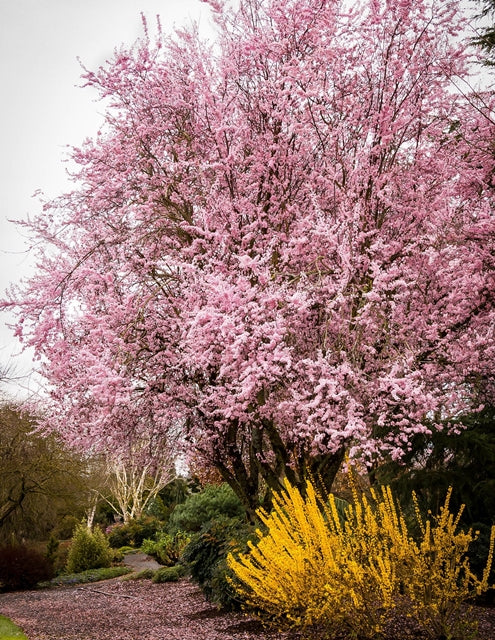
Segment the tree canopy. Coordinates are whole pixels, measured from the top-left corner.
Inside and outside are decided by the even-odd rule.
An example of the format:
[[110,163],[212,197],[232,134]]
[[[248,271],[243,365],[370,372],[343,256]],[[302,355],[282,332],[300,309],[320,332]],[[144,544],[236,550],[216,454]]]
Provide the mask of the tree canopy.
[[180,431],[186,446],[213,464],[251,510],[267,489],[278,489],[285,478],[300,488],[309,472],[330,486],[346,451],[369,462],[380,454],[400,458],[416,434],[444,426],[445,420],[493,396],[494,325],[493,97],[467,91],[469,58],[477,54],[465,42],[463,17],[457,2],[436,0],[368,0],[358,3],[317,0],[241,0],[235,5],[210,1],[218,36],[214,43],[202,42],[194,28],[154,40],[147,34],[131,49],[120,48],[106,66],[84,73],[87,84],[98,90],[106,110],[106,125],[74,152],[74,190],[45,205],[42,213],[27,224],[39,250],[38,273],[4,302],[18,309],[17,335],[36,350],[51,388],[50,421],[74,444],[116,448],[132,438]]
[[67,514],[83,516],[86,509],[90,483],[84,462],[72,451],[67,450],[55,435],[48,437],[34,432],[36,417],[23,414],[18,406],[5,403],[0,406],[0,541],[11,541],[12,537],[34,539],[46,536],[55,525],[60,517]]

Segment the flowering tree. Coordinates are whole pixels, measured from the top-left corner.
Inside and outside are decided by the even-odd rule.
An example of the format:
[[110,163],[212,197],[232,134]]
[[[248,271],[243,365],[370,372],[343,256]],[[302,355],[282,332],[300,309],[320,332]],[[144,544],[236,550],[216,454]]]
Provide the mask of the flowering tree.
[[369,0],[356,4],[334,0],[241,0],[237,9],[210,1],[219,36],[212,46],[201,42],[194,29],[152,42],[148,35],[131,50],[119,50],[105,68],[84,74],[88,84],[98,89],[107,106],[106,127],[71,156],[77,164],[74,191],[46,204],[43,213],[28,224],[40,247],[39,272],[7,301],[18,309],[17,334],[37,351],[51,389],[50,419],[74,443],[116,447],[132,438],[162,433],[180,424],[185,442],[219,470],[250,510],[266,489],[278,489],[285,478],[300,488],[309,472],[330,486],[346,451],[371,462],[378,454],[400,457],[414,434],[425,430],[424,416],[444,418],[479,404],[481,394],[493,395],[494,305],[493,122],[490,115],[492,97],[467,94],[467,49],[461,44],[462,26],[458,2],[434,0]]

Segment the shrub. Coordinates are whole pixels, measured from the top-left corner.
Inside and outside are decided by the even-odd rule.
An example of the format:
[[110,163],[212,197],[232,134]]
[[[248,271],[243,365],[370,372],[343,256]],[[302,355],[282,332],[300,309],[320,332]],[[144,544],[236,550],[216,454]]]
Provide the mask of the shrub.
[[471,544],[478,535],[471,530],[456,532],[462,513],[462,506],[455,517],[449,510],[449,500],[452,491],[450,487],[444,505],[440,510],[440,515],[431,522],[422,518],[418,508],[416,509],[418,521],[421,528],[422,538],[418,544],[411,545],[411,549],[404,559],[403,586],[412,606],[412,614],[430,638],[464,639],[476,633],[476,622],[470,618],[463,604],[486,591],[489,587],[488,582],[493,556],[495,537],[495,527],[492,527],[488,552],[488,558],[481,578],[477,577],[471,570],[468,552]]
[[186,571],[185,567],[182,565],[176,565],[174,566],[164,567],[155,571],[151,581],[154,583],[176,582],[185,575]]
[[172,535],[179,531],[197,532],[209,522],[221,516],[228,518],[240,517],[244,515],[244,510],[239,499],[226,483],[219,486],[209,485],[200,493],[191,494],[183,503],[176,506],[170,517],[168,525],[168,530]]
[[329,633],[347,629],[353,637],[374,638],[382,633],[401,594],[406,598],[412,615],[432,638],[465,638],[469,625],[468,617],[461,608],[462,603],[487,588],[487,577],[492,557],[494,528],[488,561],[481,581],[470,572],[466,552],[473,537],[472,533],[455,533],[460,516],[454,517],[449,511],[449,494],[437,519],[423,521],[417,509],[418,524],[422,532],[420,541],[413,540],[389,488],[384,487],[380,493],[372,491],[370,500],[354,491],[354,503],[347,508],[343,522],[332,495],[326,504],[317,496],[312,484],[308,482],[305,498],[286,482],[285,491],[274,497],[274,510],[270,515],[260,509],[259,514],[268,531],[264,534],[258,531],[258,544],[249,544],[250,552],[238,555],[230,554],[227,562],[239,582],[230,583],[250,606],[260,611],[276,626],[323,627]]
[[53,564],[55,558],[57,554],[60,544],[59,540],[55,537],[53,533],[52,533],[47,543],[46,552],[46,558]]
[[92,532],[84,523],[77,526],[73,537],[69,551],[66,568],[69,573],[79,573],[86,570],[92,569],[110,567],[112,560],[112,553],[108,541],[100,529],[97,528]]
[[158,533],[154,540],[147,539],[142,542],[141,550],[148,555],[154,557],[157,561],[166,566],[172,566],[177,563],[186,545],[190,542],[191,536],[184,532],[178,531],[174,536],[166,533]]
[[126,523],[112,525],[107,531],[109,544],[113,548],[119,548],[125,546],[140,547],[145,539],[153,538],[157,532],[161,529],[162,524],[157,518],[149,516],[144,516],[140,518],[132,520]]
[[48,558],[52,563],[55,575],[61,574],[66,568],[69,551],[71,544],[71,540],[62,540],[64,541],[59,541],[59,543],[56,550],[52,556]]
[[48,580],[53,577],[53,568],[49,560],[40,553],[23,545],[18,545],[12,544],[0,547],[0,586],[2,590],[9,591],[34,588],[41,581]]
[[226,558],[231,551],[247,550],[247,539],[254,533],[252,527],[246,525],[242,519],[221,517],[208,523],[202,530],[194,536],[184,550],[182,561],[188,564],[191,576],[199,585],[207,598],[226,609],[234,609],[239,608],[240,600],[230,581],[235,578],[227,565]]

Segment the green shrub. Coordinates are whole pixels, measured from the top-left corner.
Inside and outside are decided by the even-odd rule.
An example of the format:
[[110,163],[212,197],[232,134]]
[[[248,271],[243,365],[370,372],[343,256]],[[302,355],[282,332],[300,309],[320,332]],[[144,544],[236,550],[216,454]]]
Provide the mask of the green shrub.
[[142,552],[155,558],[160,563],[166,566],[172,566],[177,563],[186,545],[190,542],[191,536],[185,532],[179,531],[174,535],[163,533],[158,533],[154,540],[147,539],[142,542],[141,548]]
[[200,532],[193,536],[190,543],[184,549],[182,559],[188,566],[191,576],[199,585],[207,598],[226,609],[239,609],[240,600],[230,582],[235,576],[227,565],[226,559],[231,551],[247,550],[247,542],[250,536],[254,535],[253,528],[249,526],[240,518],[229,518],[221,517],[208,523]]
[[60,574],[60,573],[64,572],[66,567],[69,551],[71,544],[71,540],[64,540],[60,541],[56,549],[53,554],[54,555],[48,559],[52,562],[55,576]]
[[66,568],[69,573],[79,573],[86,570],[99,568],[110,567],[112,560],[112,553],[107,539],[100,529],[96,528],[93,532],[84,524],[80,524],[76,528],[69,551]]
[[185,502],[176,506],[169,519],[168,528],[169,533],[174,534],[180,531],[197,532],[209,522],[219,517],[233,518],[244,516],[244,510],[239,499],[230,487],[226,483],[220,486],[209,485],[202,492],[189,495]]
[[59,548],[60,544],[59,540],[55,537],[53,533],[52,533],[47,543],[46,553],[46,557],[52,564],[55,558]]
[[26,589],[30,589],[36,586],[40,582],[53,578],[53,567],[47,558],[37,551],[22,545],[11,544],[0,547],[0,588],[5,591],[10,591]]
[[180,578],[184,576],[186,572],[186,568],[182,565],[176,565],[174,566],[164,567],[155,571],[151,582],[156,583],[177,582]]
[[119,548],[125,546],[130,546],[136,548],[141,546],[144,540],[153,538],[162,527],[162,523],[157,518],[150,516],[145,516],[132,520],[126,523],[121,523],[113,525],[107,529],[108,540],[111,548]]
[[129,546],[124,546],[117,549],[115,550],[117,551],[124,556],[129,553],[135,553],[136,551],[137,550],[133,547]]

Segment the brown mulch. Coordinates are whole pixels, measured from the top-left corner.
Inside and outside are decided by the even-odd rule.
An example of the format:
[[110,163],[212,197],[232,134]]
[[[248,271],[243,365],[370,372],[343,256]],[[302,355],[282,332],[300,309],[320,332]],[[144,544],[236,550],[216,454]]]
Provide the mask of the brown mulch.
[[206,601],[199,588],[186,579],[176,583],[154,584],[147,580],[124,581],[118,578],[111,580],[85,585],[0,594],[0,614],[5,615],[21,628],[30,640],[256,640],[270,640],[287,637],[283,634],[267,632],[256,622],[239,613],[220,613],[217,608]]
[[[0,594],[0,614],[7,616],[20,626],[30,640],[276,640],[289,639],[292,635],[265,630],[261,624],[240,613],[229,613],[219,612],[214,605],[207,602],[198,587],[185,578],[177,583],[153,584],[148,580],[128,581],[117,579],[86,585]],[[495,609],[477,607],[474,612],[480,623],[479,640],[495,640]],[[395,627],[393,640],[401,640],[412,637]]]

